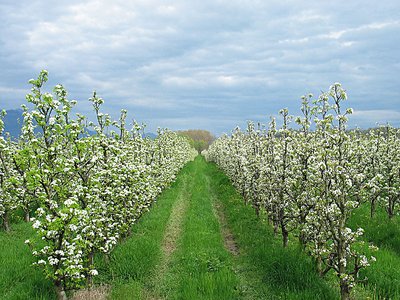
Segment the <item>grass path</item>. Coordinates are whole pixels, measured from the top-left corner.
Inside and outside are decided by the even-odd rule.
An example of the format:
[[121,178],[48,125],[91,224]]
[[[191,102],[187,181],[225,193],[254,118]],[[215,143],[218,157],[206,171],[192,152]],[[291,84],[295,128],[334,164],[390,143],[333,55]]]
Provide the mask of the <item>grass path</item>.
[[172,256],[169,264],[168,269],[163,278],[159,283],[158,289],[161,293],[161,297],[165,299],[236,299],[238,292],[236,288],[238,282],[233,267],[232,257],[229,252],[225,249],[218,220],[213,211],[213,204],[208,182],[211,180],[205,172],[207,166],[203,159],[199,157],[195,161],[191,181],[192,190],[188,199],[188,208],[183,222],[181,235],[177,242],[177,247],[176,251]]
[[178,239],[181,235],[183,219],[188,206],[188,199],[190,196],[190,190],[192,183],[188,181],[188,176],[185,176],[178,198],[174,204],[165,230],[161,247],[162,253],[161,263],[156,268],[154,275],[151,281],[151,291],[149,290],[144,296],[144,298],[151,299],[160,299],[159,290],[159,284],[163,279],[168,268],[168,266],[171,260],[171,255],[176,251]]
[[225,214],[222,207],[220,202],[215,198],[213,196],[214,203],[213,201],[214,214],[217,218],[220,226],[221,231],[221,235],[223,239],[224,245],[226,250],[232,254],[234,256],[240,255],[239,254],[239,249],[236,242],[234,237],[230,229],[226,220]]

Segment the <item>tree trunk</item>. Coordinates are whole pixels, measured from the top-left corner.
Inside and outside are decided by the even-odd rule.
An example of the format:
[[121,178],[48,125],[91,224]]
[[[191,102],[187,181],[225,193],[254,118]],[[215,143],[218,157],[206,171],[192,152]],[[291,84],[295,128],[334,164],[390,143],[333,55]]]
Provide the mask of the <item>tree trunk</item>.
[[306,213],[303,211],[301,211],[300,216],[300,228],[299,241],[301,245],[303,250],[305,250],[307,242],[307,237],[303,229],[303,225],[306,224],[306,219],[307,213]]
[[350,288],[347,282],[345,282],[341,281],[340,285],[341,293],[341,300],[349,300],[350,298]]
[[307,249],[306,248],[306,237],[304,232],[302,230],[299,235],[299,241],[303,250]]
[[244,198],[244,202],[247,206],[249,202],[247,196],[246,198],[246,194],[243,188],[241,195],[242,193],[243,200]]
[[373,199],[372,201],[371,199],[371,205],[370,216],[372,219],[375,213],[376,207],[375,199]]
[[[340,241],[339,239],[336,251],[337,250],[338,269],[337,276],[339,277],[340,283],[341,296],[341,300],[349,300],[350,298],[350,290],[349,279],[347,279],[348,275],[346,272],[346,252],[344,239],[342,235],[340,235]],[[341,228],[344,228],[345,223],[343,218],[341,221]],[[344,232],[344,230],[342,230],[338,233]]]
[[278,233],[278,230],[279,226],[277,221],[274,221],[274,236],[276,237]]
[[25,212],[25,222],[30,222],[30,215],[29,210],[28,208]]
[[[94,253],[92,250],[88,255],[88,263],[90,270],[94,264]],[[87,281],[88,286],[91,287],[92,287],[93,283],[93,277],[89,272],[88,276]]]
[[394,207],[395,209],[395,198],[394,200],[392,196],[390,196],[388,202],[387,211],[389,219],[392,219],[395,214]]
[[[120,241],[125,241],[130,238],[132,233],[131,231],[131,227],[129,227],[126,232],[122,235],[121,234]],[[139,216],[138,220],[140,218]]]
[[65,291],[64,288],[61,283],[56,283],[56,287],[57,297],[58,300],[67,300],[67,296]]
[[322,277],[324,276],[323,267],[322,257],[319,254],[316,259],[316,265],[317,271],[321,278]]
[[257,218],[259,218],[260,214],[260,206],[257,202],[256,204],[255,202],[254,207],[256,214]]
[[7,232],[11,231],[10,230],[9,215],[7,211],[6,211],[3,216],[3,226],[5,231]]
[[394,215],[394,211],[393,207],[391,203],[389,203],[387,210],[388,215],[389,219],[392,219]]
[[286,229],[285,225],[281,224],[282,236],[283,243],[283,247],[286,248],[288,244],[288,231]]
[[130,238],[132,235],[132,227],[130,226],[127,230],[125,237],[126,235],[126,239]]

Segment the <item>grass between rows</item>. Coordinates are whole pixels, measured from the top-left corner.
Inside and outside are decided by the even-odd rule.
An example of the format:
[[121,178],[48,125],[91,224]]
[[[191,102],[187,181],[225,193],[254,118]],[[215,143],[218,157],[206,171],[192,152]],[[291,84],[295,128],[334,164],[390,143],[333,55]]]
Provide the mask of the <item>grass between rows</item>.
[[238,281],[233,267],[232,258],[228,251],[225,249],[218,220],[213,208],[212,196],[210,192],[209,184],[213,179],[205,172],[208,167],[203,158],[199,156],[195,161],[195,171],[192,175],[192,188],[190,197],[187,200],[189,204],[183,224],[181,237],[178,241],[177,250],[173,255],[163,280],[160,287],[161,296],[166,299],[236,299],[240,295],[237,289]]

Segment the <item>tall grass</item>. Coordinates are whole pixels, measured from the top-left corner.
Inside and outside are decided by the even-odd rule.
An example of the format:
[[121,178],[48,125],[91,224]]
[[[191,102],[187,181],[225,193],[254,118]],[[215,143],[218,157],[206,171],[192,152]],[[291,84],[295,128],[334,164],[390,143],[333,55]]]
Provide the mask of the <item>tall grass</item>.
[[400,299],[400,218],[397,216],[390,220],[382,207],[378,208],[373,218],[370,217],[370,208],[368,204],[364,204],[354,212],[349,222],[349,226],[354,229],[360,227],[365,230],[364,239],[367,243],[371,243],[379,247],[379,251],[373,252],[369,251],[369,255],[375,256],[377,261],[371,264],[371,266],[361,272],[361,276],[365,276],[369,279],[364,286],[374,293],[377,299]]
[[46,279],[40,269],[30,266],[35,261],[27,245],[23,244],[25,240],[30,238],[34,233],[30,223],[19,223],[17,224],[12,224],[12,231],[8,233],[0,231],[0,299],[4,300],[19,299],[55,299],[56,297],[52,282]]

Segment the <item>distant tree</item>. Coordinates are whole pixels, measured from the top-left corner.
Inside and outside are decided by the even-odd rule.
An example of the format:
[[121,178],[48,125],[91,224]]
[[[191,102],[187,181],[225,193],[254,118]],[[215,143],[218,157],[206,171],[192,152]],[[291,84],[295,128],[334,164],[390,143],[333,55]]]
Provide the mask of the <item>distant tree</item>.
[[188,138],[192,146],[200,153],[204,150],[208,148],[211,143],[215,140],[215,136],[210,132],[206,130],[194,129],[191,129],[183,131],[178,131],[178,135],[179,134]]

